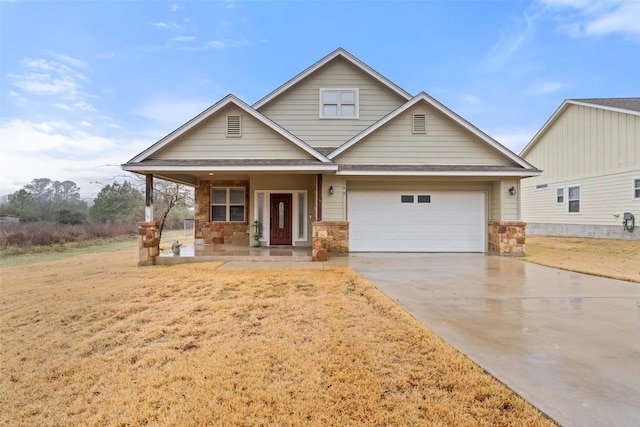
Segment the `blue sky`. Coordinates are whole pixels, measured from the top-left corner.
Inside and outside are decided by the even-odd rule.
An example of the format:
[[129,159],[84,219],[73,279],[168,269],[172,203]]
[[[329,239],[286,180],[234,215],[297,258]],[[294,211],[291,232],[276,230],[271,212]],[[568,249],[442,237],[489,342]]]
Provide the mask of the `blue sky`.
[[425,91],[518,154],[564,99],[573,98],[640,96],[640,1],[592,0],[480,1],[340,1],[203,1],[195,2],[135,1],[0,1],[0,196],[14,192],[35,178],[75,181],[80,187],[83,197],[92,198],[102,186],[123,175],[120,165],[230,92],[251,104],[337,48],[342,47],[413,95]]

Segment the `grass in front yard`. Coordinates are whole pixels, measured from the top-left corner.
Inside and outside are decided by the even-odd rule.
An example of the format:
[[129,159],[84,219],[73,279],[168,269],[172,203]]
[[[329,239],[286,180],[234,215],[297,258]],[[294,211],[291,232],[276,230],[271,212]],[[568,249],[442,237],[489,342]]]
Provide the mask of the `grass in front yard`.
[[526,255],[524,260],[539,264],[562,269],[622,280],[640,282],[640,240],[623,240],[565,237],[541,236],[526,236]]
[[408,425],[538,426],[555,425],[530,405],[426,329],[351,270],[218,270],[216,263],[136,268],[137,248],[1,270],[0,317],[0,425],[30,425],[341,425],[385,426]]

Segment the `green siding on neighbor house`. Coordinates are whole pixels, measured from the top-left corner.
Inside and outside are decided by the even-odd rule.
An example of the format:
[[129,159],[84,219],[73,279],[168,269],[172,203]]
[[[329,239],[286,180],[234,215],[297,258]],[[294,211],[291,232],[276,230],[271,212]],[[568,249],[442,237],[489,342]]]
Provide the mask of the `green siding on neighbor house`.
[[[619,226],[622,220],[616,216],[628,211],[640,213],[640,201],[632,199],[633,179],[640,177],[640,116],[578,105],[569,105],[523,157],[544,172],[541,176],[522,180],[522,220],[533,223],[597,225]],[[568,213],[568,186],[580,186],[580,213]],[[564,203],[556,204],[556,192],[559,187],[564,187]],[[548,185],[547,189],[535,189],[539,185]]]
[[[406,111],[352,146],[336,157],[334,161],[344,164],[420,164],[443,165],[513,165],[512,161],[475,136],[461,128],[461,126],[426,104],[422,103]],[[412,114],[426,114],[426,133],[412,133]]]
[[[286,139],[264,124],[237,108],[230,107],[221,111],[152,156],[153,159],[308,159],[313,157],[298,147],[292,142]],[[242,115],[242,137],[226,137],[227,115]]]
[[[278,123],[292,133],[314,147],[337,147],[407,101],[392,92],[379,82],[357,69],[342,58],[337,58],[332,61],[259,109],[261,113]],[[359,119],[319,119],[319,88],[328,88],[359,89]]]

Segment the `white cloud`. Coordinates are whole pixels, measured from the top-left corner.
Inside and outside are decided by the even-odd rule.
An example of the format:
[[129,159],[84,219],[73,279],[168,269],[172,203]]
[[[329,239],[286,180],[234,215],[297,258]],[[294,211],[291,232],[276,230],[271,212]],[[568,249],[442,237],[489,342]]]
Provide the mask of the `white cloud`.
[[176,4],[172,4],[170,10],[171,12],[175,12],[179,10],[180,9],[182,8]]
[[206,43],[206,48],[220,49],[231,48],[236,48],[241,47],[247,45],[247,41],[243,40],[225,39],[220,40],[213,40]]
[[195,41],[197,37],[193,36],[177,36],[170,41],[175,42],[186,42]]
[[85,127],[89,127],[89,128],[93,127],[93,124],[90,122],[84,120],[80,122],[81,125]]
[[541,82],[527,90],[526,93],[529,95],[537,96],[538,95],[543,95],[556,92],[566,87],[565,83],[557,82]]
[[36,178],[46,177],[55,180],[72,180],[81,188],[81,193],[85,198],[94,195],[100,188],[91,182],[100,181],[107,181],[122,173],[119,165],[135,155],[143,147],[149,145],[149,141],[121,141],[104,137],[81,130],[63,121],[49,121],[37,122],[17,119],[0,122],[0,130],[4,142],[1,147],[0,194],[8,194],[16,191]]
[[512,130],[499,130],[491,133],[492,137],[497,141],[508,148],[516,154],[520,153],[533,137],[539,129],[514,129]]
[[170,23],[158,21],[160,22],[157,22],[149,23],[149,25],[153,26],[159,29],[164,29],[176,31],[181,30],[184,28],[180,25],[175,23],[169,22]]
[[151,102],[136,109],[134,113],[140,116],[163,124],[163,127],[168,131],[178,127],[202,112],[212,104],[210,101],[201,99],[193,99],[171,100],[168,99]]
[[492,71],[502,68],[511,58],[531,37],[534,31],[534,18],[523,12],[522,20],[513,23],[513,28],[500,33],[500,38],[485,56],[481,62],[479,67]]
[[640,2],[629,2],[624,4],[612,11],[597,17],[586,24],[584,30],[586,34],[603,35],[614,33],[630,33],[640,35]]
[[57,98],[53,105],[54,107],[69,111],[73,109],[84,111],[92,111],[93,107],[87,100],[88,96],[83,87],[89,82],[89,78],[84,74],[84,70],[90,68],[85,62],[70,56],[47,51],[46,55],[50,58],[25,58],[20,61],[21,70],[9,74],[8,76],[12,84],[24,94],[39,96],[48,96]]
[[573,37],[596,36],[604,36],[614,34],[630,35],[633,40],[640,42],[640,2],[625,0],[611,0],[607,1],[597,0],[541,0],[541,3],[559,19],[562,28]]
[[462,96],[462,100],[463,104],[470,105],[468,106],[475,105],[481,103],[481,99],[473,95],[468,94]]

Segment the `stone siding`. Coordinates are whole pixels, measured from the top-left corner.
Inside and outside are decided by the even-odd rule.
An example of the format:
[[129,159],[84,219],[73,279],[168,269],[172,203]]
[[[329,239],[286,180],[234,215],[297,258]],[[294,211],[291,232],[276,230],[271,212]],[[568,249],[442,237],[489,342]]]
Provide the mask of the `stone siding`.
[[326,261],[328,254],[347,254],[349,251],[349,223],[345,221],[317,221],[312,224],[313,233],[312,252],[312,257],[313,261]]
[[[209,181],[201,181],[199,186],[195,190],[194,236],[195,239],[205,244],[224,244],[244,246],[249,246],[250,234],[250,225],[247,220],[249,212],[249,181],[239,180],[213,180]],[[213,187],[245,187],[245,222],[211,222],[211,210],[210,189]]]
[[139,259],[138,266],[150,266],[155,264],[156,257],[159,256],[160,251],[159,247],[160,243],[160,221],[152,221],[150,222],[142,222],[138,223],[138,234],[140,238],[139,243]]
[[487,251],[491,254],[510,256],[525,256],[525,231],[526,223],[519,221],[489,221],[488,226],[489,230],[488,235],[489,242]]

